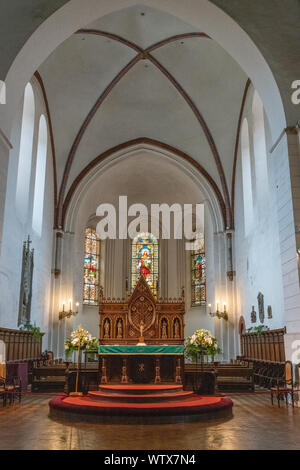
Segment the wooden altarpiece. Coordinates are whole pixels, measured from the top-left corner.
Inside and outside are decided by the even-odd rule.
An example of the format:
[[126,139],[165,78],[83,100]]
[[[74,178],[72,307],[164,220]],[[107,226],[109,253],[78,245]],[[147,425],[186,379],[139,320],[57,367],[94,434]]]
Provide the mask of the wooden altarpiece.
[[142,323],[143,325],[143,334],[146,344],[152,345],[159,344],[170,344],[179,345],[184,343],[184,319],[185,307],[184,298],[166,300],[162,299],[156,300],[143,275],[139,280],[132,294],[128,300],[113,299],[100,297],[99,309],[100,319],[100,344],[107,344],[132,345],[137,344],[140,334],[140,329]]
[[[147,346],[157,346],[161,345],[176,346],[184,346],[184,324],[185,304],[183,295],[176,299],[156,299],[143,276],[141,276],[131,296],[126,300],[104,298],[100,295],[99,303],[100,325],[100,345],[115,346],[133,346],[138,344],[141,335]],[[183,370],[183,354],[177,356],[163,355],[144,358],[142,364],[140,359],[133,354],[129,357],[124,354],[117,357],[103,357],[102,363],[105,367],[102,372],[102,384],[107,381],[129,383],[130,381],[141,382],[179,381],[179,376]],[[137,370],[142,370],[145,374],[139,374]]]

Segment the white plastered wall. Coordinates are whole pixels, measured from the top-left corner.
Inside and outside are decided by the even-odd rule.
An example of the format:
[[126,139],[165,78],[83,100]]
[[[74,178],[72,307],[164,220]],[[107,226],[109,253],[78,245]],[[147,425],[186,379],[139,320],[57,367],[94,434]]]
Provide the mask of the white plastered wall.
[[[265,317],[263,323],[271,329],[282,328],[285,324],[284,301],[282,281],[281,251],[279,237],[279,230],[277,210],[277,193],[274,163],[275,156],[269,154],[271,143],[266,114],[264,118],[266,135],[265,153],[261,152],[257,157],[261,161],[266,158],[268,177],[263,182],[260,174],[255,174],[263,165],[255,165],[255,149],[253,143],[253,117],[252,106],[254,91],[252,86],[248,94],[244,110],[243,118],[247,118],[249,126],[250,152],[253,201],[253,218],[247,233],[245,229],[245,217],[243,200],[244,196],[242,184],[241,145],[239,147],[236,176],[235,199],[235,248],[237,313],[245,318],[247,328],[260,325],[257,296],[260,291],[264,296]],[[257,323],[251,323],[251,315],[252,305],[257,313]],[[268,320],[267,309],[269,304],[272,308],[272,318]]]
[[0,306],[0,326],[10,328],[18,328],[19,301],[22,263],[22,251],[23,243],[29,235],[32,241],[31,248],[34,248],[34,263],[31,310],[31,322],[37,324],[46,335],[42,346],[47,347],[48,318],[51,300],[51,280],[53,221],[54,206],[53,199],[53,168],[49,134],[48,141],[42,230],[42,235],[38,236],[32,228],[32,218],[38,136],[39,122],[41,114],[46,115],[45,105],[41,91],[36,80],[32,79],[31,83],[33,87],[35,99],[35,119],[30,184],[28,210],[25,222],[19,219],[16,210],[16,190],[22,116],[23,100],[19,103],[18,112],[14,124],[12,135],[12,148],[9,155],[8,176],[6,191],[5,215],[4,220],[0,264],[0,283],[1,287]]

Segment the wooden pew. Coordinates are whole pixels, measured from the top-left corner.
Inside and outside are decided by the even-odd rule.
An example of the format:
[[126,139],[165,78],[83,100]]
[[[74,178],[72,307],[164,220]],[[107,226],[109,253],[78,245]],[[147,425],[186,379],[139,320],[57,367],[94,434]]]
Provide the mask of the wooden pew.
[[277,381],[283,378],[285,373],[285,362],[272,361],[256,359],[241,357],[237,358],[243,363],[253,367],[254,371],[254,380],[255,384],[265,388],[270,388],[275,385],[276,385]]
[[65,391],[66,381],[67,375],[68,373],[66,364],[61,364],[63,365],[45,366],[33,368],[32,375],[32,392],[38,392]]
[[218,368],[217,373],[217,386],[220,391],[249,391],[254,392],[254,376],[252,367],[238,366],[234,366],[232,367],[224,367]]
[[211,371],[215,372],[217,379],[217,388],[221,391],[254,391],[254,382],[253,367],[245,363],[241,365],[239,364],[224,363],[220,364],[207,363],[203,364],[185,364],[184,374],[185,378],[185,389],[189,390],[193,389],[193,385],[195,382],[195,376],[202,371]]

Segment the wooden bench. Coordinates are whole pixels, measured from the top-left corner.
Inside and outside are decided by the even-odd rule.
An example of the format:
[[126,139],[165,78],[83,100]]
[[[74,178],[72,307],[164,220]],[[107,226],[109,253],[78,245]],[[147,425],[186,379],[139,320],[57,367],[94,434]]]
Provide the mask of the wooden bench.
[[242,391],[249,390],[254,392],[254,376],[252,367],[239,366],[235,366],[231,367],[222,367],[217,369],[217,386],[220,391]]
[[224,363],[220,364],[204,363],[206,364],[185,364],[184,374],[185,380],[185,389],[193,389],[196,374],[202,371],[212,371],[216,373],[217,381],[217,388],[221,391],[254,391],[254,381],[253,368],[245,364],[241,365],[237,364]]
[[255,384],[265,388],[270,388],[275,385],[280,379],[284,378],[285,372],[285,362],[281,362],[264,360],[247,358],[239,358],[241,363],[246,364],[251,367],[253,367],[254,373],[254,382]]
[[66,365],[64,363],[63,365],[47,366],[38,367],[33,369],[32,374],[32,392],[42,392],[59,391],[63,392],[65,390],[67,371]]
[[[90,390],[98,390],[98,386],[100,382],[99,370],[99,366],[98,361],[96,362],[82,364],[80,370],[78,386],[78,390],[86,393]],[[70,392],[75,391],[75,384],[77,372],[77,368],[73,366],[70,366],[68,371],[67,378],[67,382],[65,391],[69,393]]]

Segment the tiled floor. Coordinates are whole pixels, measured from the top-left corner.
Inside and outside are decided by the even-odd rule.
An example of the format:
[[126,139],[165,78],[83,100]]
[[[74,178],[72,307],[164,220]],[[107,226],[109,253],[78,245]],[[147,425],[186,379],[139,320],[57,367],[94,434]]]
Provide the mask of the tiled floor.
[[48,417],[48,407],[49,395],[35,396],[29,395],[25,397],[22,403],[2,408],[2,401],[0,405],[0,449],[41,449],[60,450],[77,449],[134,450],[143,449],[147,450],[198,449],[300,449],[300,408],[293,409],[284,405],[279,409],[270,405],[269,395],[256,394],[244,396],[231,396],[234,402],[234,415],[232,419],[225,421],[217,421],[181,424],[175,425],[116,425],[63,422],[56,422]]

